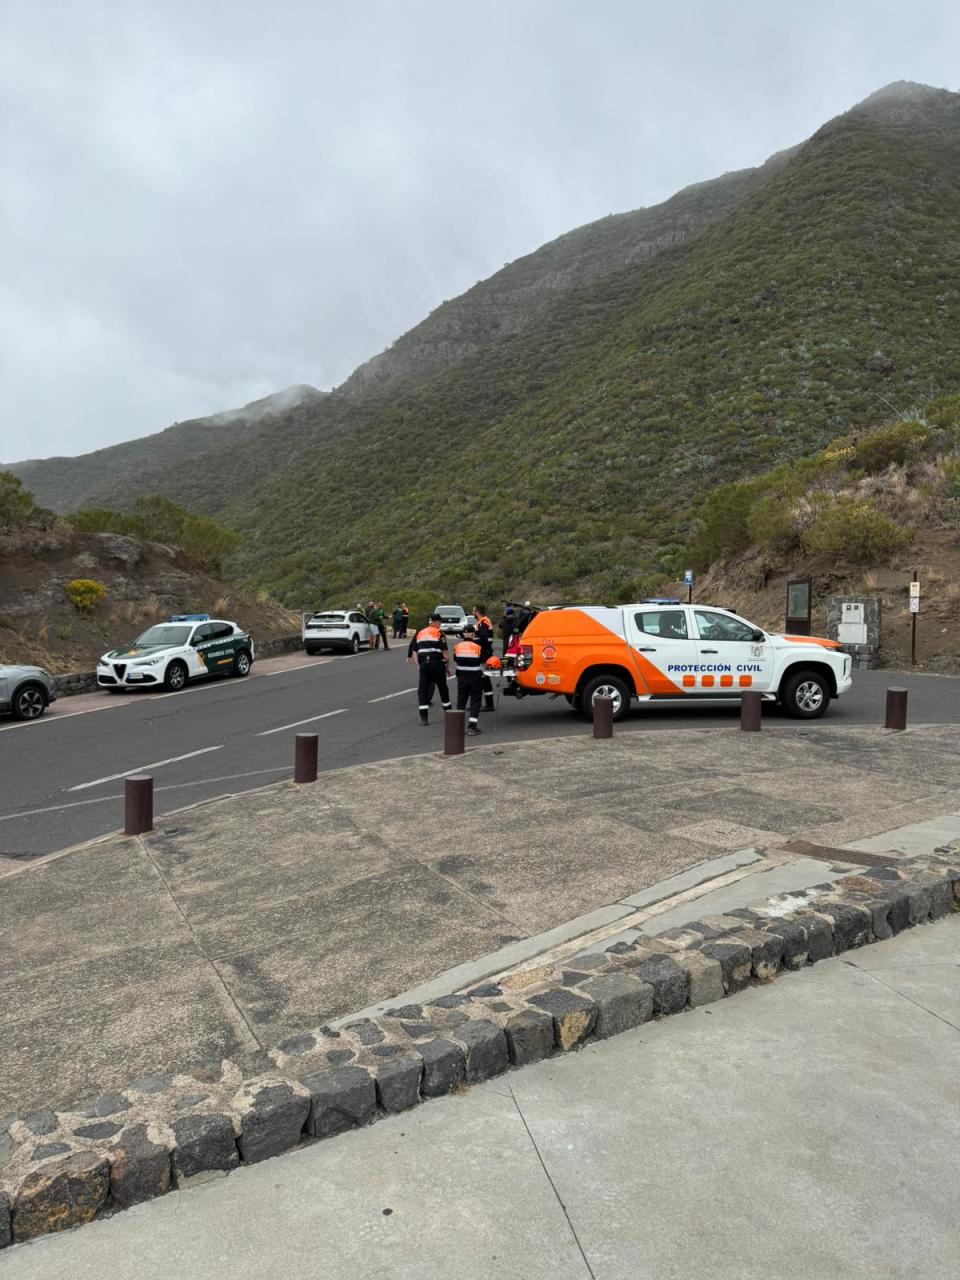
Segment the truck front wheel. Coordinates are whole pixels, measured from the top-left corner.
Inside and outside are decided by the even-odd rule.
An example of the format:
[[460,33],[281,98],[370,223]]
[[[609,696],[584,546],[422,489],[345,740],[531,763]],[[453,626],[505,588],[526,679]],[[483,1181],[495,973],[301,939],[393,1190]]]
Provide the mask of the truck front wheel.
[[817,671],[801,671],[787,677],[780,689],[780,700],[789,717],[800,719],[813,719],[821,717],[826,711],[831,699],[831,693],[826,678]]
[[620,676],[612,674],[602,674],[592,678],[585,683],[579,695],[579,705],[582,715],[589,720],[593,718],[593,702],[596,697],[603,696],[611,698],[613,702],[613,721],[622,721],[628,714],[632,693],[626,683]]

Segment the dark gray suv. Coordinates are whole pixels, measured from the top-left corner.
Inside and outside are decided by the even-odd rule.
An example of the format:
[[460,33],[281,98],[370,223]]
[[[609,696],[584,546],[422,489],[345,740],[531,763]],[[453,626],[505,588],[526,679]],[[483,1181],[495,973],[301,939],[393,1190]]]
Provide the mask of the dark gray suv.
[[57,700],[53,677],[42,668],[28,665],[0,665],[0,712],[11,712],[16,720],[34,720],[40,717],[50,703]]

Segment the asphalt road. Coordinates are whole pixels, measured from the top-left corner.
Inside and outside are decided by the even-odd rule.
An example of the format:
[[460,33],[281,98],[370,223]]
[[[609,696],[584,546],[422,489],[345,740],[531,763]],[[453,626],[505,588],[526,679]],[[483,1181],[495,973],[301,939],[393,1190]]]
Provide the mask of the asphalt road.
[[[259,786],[292,775],[293,739],[297,732],[317,732],[321,771],[442,748],[442,726],[439,706],[426,730],[418,723],[415,692],[416,670],[405,662],[405,646],[400,643],[389,651],[318,660],[299,655],[258,663],[247,680],[225,679],[192,685],[176,695],[137,691],[119,696],[102,693],[61,700],[40,720],[30,724],[0,723],[0,855],[29,858],[68,847],[121,828],[124,773],[149,772],[155,776],[155,811],[158,816],[203,800]],[[883,671],[856,673],[853,691],[832,705],[821,725],[882,724],[884,689],[891,684],[909,687],[909,719],[914,723],[960,722],[960,677],[928,676]],[[586,725],[561,699],[503,699],[497,711],[481,717],[485,743],[589,732]],[[637,708],[616,732],[639,732],[684,727],[734,727],[739,711],[731,705],[669,707],[661,704]],[[788,724],[776,708],[764,708],[765,720]]]

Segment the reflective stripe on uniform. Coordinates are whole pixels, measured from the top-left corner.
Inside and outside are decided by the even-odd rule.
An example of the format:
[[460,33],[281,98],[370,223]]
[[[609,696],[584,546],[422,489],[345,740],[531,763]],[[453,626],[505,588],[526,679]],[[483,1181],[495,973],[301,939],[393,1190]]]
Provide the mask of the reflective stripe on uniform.
[[483,662],[481,647],[473,641],[461,641],[455,645],[453,649],[455,669],[457,673],[476,674],[482,670]]
[[441,632],[435,627],[428,626],[420,630],[416,635],[414,642],[414,646],[419,659],[443,659],[445,646]]

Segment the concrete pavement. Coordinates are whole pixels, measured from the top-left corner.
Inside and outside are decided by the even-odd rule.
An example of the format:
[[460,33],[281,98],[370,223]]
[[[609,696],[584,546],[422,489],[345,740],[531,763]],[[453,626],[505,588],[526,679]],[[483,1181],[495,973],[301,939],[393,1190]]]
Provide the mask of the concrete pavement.
[[960,1244],[955,1191],[960,1174],[960,1118],[955,1099],[960,1057],[960,917],[953,916],[739,995],[508,1075],[481,1087],[70,1232],[11,1249],[2,1262],[8,1280],[157,1280],[177,1273],[232,1280],[401,1277],[481,1279],[506,1275],[532,1280],[689,1280],[843,1280],[853,1276],[953,1280]]
[[[597,912],[612,933],[631,924],[644,893],[665,880],[749,848],[749,861],[780,859],[808,884],[828,877],[836,846],[960,810],[954,727],[932,726],[897,734],[881,730],[783,726],[745,735],[733,725],[727,730],[680,730],[670,734],[619,733],[612,742],[596,742],[587,735],[479,748],[456,760],[426,755],[340,770],[309,786],[278,785],[185,811],[142,839],[113,839],[43,862],[10,862],[0,873],[0,1114],[83,1098],[148,1073],[207,1066],[227,1056],[243,1064],[280,1039],[415,987],[458,965],[482,965],[490,973],[554,945],[556,929],[573,939],[596,926],[581,919]],[[776,852],[783,843],[799,837],[828,848],[824,862]]]

